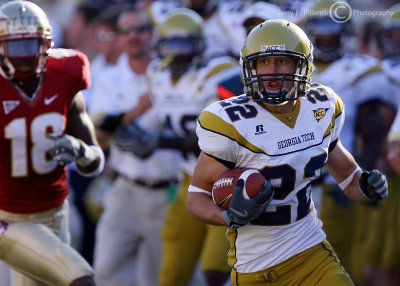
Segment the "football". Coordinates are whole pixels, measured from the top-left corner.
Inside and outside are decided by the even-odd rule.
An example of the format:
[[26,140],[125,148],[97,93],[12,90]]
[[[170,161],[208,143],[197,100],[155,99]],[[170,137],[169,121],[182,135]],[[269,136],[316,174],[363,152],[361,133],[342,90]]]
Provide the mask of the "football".
[[248,199],[252,198],[260,191],[262,187],[265,183],[265,177],[261,173],[254,169],[237,168],[228,170],[222,174],[218,180],[214,184],[212,190],[212,198],[215,204],[216,204],[224,209],[228,209],[233,193],[236,184],[239,179],[243,179],[245,183],[243,190],[243,194],[244,198]]

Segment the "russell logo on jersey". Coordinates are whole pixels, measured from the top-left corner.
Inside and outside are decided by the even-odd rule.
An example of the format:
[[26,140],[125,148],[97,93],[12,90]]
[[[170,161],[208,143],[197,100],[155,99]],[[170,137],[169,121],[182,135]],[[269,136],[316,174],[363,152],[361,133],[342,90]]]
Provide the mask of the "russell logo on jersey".
[[264,131],[264,126],[262,125],[256,125],[256,130],[255,135],[259,135],[267,133],[267,131]]

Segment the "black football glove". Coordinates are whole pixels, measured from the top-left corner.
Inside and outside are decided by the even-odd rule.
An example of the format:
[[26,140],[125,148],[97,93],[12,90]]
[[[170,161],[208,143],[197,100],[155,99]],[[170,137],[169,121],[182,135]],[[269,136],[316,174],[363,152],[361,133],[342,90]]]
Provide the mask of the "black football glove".
[[159,139],[159,147],[164,148],[170,148],[180,150],[185,159],[187,159],[189,153],[192,153],[197,156],[200,154],[200,149],[198,145],[198,139],[197,135],[193,133],[190,133],[183,137],[174,136],[176,137],[166,136],[160,136]]
[[121,114],[113,115],[106,115],[102,117],[97,125],[98,128],[103,131],[112,133],[121,125],[122,119],[124,115],[122,112]]
[[114,140],[117,147],[124,151],[130,152],[143,159],[149,157],[159,145],[159,136],[146,131],[143,129],[133,121],[127,126],[122,126],[118,127],[114,134]]
[[388,183],[385,175],[378,170],[375,169],[371,171],[363,171],[360,178],[359,182],[360,190],[369,198],[373,201],[384,199],[388,196]]
[[228,226],[234,229],[241,227],[247,224],[261,215],[265,210],[269,204],[273,197],[274,193],[273,189],[269,181],[266,182],[258,194],[254,197],[250,199],[243,198],[243,192],[244,182],[241,178],[237,183],[234,190],[231,202],[228,209],[223,212],[223,217]]

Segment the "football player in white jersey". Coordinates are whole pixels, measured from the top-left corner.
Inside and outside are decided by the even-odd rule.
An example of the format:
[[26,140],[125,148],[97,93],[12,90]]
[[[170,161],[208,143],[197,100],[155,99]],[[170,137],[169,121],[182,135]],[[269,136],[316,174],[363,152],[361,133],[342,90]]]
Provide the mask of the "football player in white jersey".
[[[204,20],[204,29],[203,31],[206,43],[206,48],[204,52],[204,57],[207,57],[211,58],[216,56],[231,55],[238,55],[232,42],[231,28],[237,23],[238,15],[241,8],[237,10],[231,10],[229,14],[229,20],[227,17],[226,8],[221,14],[220,4],[218,0],[182,0],[184,6],[197,12]],[[232,26],[227,26],[226,22],[232,24]],[[221,4],[221,7],[224,7],[228,4]]]
[[[159,150],[144,160],[120,149],[112,143],[115,136],[114,132],[118,125],[128,124],[132,119],[146,117],[151,104],[148,95],[148,83],[146,75],[147,68],[153,57],[153,30],[146,13],[134,5],[130,5],[120,14],[117,22],[119,38],[124,48],[124,52],[120,57],[116,65],[104,71],[94,86],[93,97],[93,103],[89,111],[96,125],[97,136],[102,145],[110,150],[108,161],[110,169],[118,175],[104,198],[104,208],[96,228],[96,240],[94,254],[94,265],[96,276],[96,281],[99,286],[117,285],[121,286],[140,285],[157,285],[157,275],[161,259],[161,240],[160,233],[167,206],[167,198],[164,190],[175,183],[178,172],[177,163],[181,155],[169,150]],[[155,127],[150,123],[143,127],[152,131]],[[176,162],[173,166],[163,163]]]
[[183,3],[181,1],[177,0],[168,1],[164,0],[154,0],[146,9],[146,13],[148,14],[153,25],[156,26],[162,23],[165,19],[168,14],[169,13],[178,8],[182,8],[183,7]]
[[[381,242],[382,246],[379,262],[373,270],[368,278],[373,278],[373,285],[399,285],[400,278],[399,269],[400,257],[397,245],[398,243],[398,236],[400,225],[398,220],[399,214],[400,193],[394,192],[394,196],[384,207],[381,211],[380,219],[373,227],[380,229],[385,233],[384,241]],[[383,21],[382,29],[379,32],[378,43],[383,55],[382,67],[385,75],[389,77],[391,84],[391,95],[397,100],[398,106],[400,103],[400,78],[399,80],[400,69],[400,2],[388,8],[393,13]],[[398,107],[396,116],[389,133],[388,138],[389,143],[388,148],[387,158],[395,172],[393,172],[389,178],[390,185],[397,188],[400,183],[400,167],[400,113]],[[377,239],[371,241],[371,245],[379,243]],[[382,284],[384,278],[387,284]],[[379,277],[379,279],[374,278]]]
[[[339,96],[329,87],[310,82],[310,75],[313,69],[312,44],[304,32],[296,25],[285,20],[268,20],[254,28],[248,36],[242,50],[242,60],[246,94],[212,104],[205,109],[198,118],[197,131],[201,153],[198,159],[188,197],[188,210],[194,216],[210,224],[230,227],[227,234],[231,247],[228,257],[228,263],[232,267],[231,280],[233,285],[266,285],[272,282],[276,285],[354,285],[341,265],[322,228],[322,222],[318,219],[311,195],[311,183],[320,176],[321,169],[326,165],[348,197],[358,201],[379,200],[388,196],[386,177],[377,170],[369,171],[362,170],[351,155],[342,145],[339,136],[344,120],[344,106]],[[237,183],[229,209],[223,210],[211,200],[211,190],[214,182],[227,170],[236,167],[253,168],[259,170],[268,181],[255,199],[244,199],[242,192],[243,186],[241,180]]]
[[[363,168],[370,169],[374,167],[379,157],[386,130],[385,122],[390,120],[383,120],[384,116],[391,118],[395,109],[390,99],[389,84],[387,77],[383,74],[378,60],[370,56],[357,54],[351,46],[354,42],[353,37],[353,21],[345,8],[339,10],[348,21],[344,22],[335,21],[329,15],[330,8],[336,5],[343,5],[347,2],[336,0],[318,0],[309,9],[315,13],[309,13],[302,19],[301,24],[312,42],[314,47],[314,64],[316,68],[312,75],[313,80],[330,87],[338,93],[346,106],[346,118],[341,133],[341,141],[345,148],[352,154],[357,154],[357,160]],[[361,245],[366,241],[367,234],[359,235],[369,222],[365,217],[371,214],[370,207],[354,203],[345,196],[335,180],[328,172],[324,172],[323,185],[314,192],[322,197],[320,205],[320,217],[324,224],[324,230],[327,234],[330,242],[341,259],[342,263],[346,268],[357,284],[363,279],[361,273],[361,263],[365,263],[365,258],[359,254]],[[363,144],[358,144],[359,147],[355,150],[355,140]],[[353,237],[357,237],[357,242],[353,244]],[[348,234],[343,237],[343,230]]]
[[[203,31],[203,20],[195,11],[185,8],[180,8],[170,13],[165,20],[158,28],[157,50],[159,57],[150,64],[147,74],[150,82],[149,87],[153,106],[151,111],[155,114],[146,118],[158,121],[160,131],[165,130],[170,132],[172,136],[159,138],[159,142],[155,145],[148,142],[141,146],[134,146],[129,133],[121,143],[121,131],[117,133],[116,144],[137,154],[139,150],[149,149],[138,156],[152,152],[156,146],[173,148],[185,151],[181,169],[182,178],[177,197],[169,207],[162,231],[163,249],[159,285],[188,285],[201,255],[201,266],[209,285],[222,285],[228,278],[229,268],[226,262],[226,256],[229,246],[225,238],[226,228],[209,226],[191,217],[186,208],[187,191],[199,151],[195,133],[196,119],[203,109],[216,98],[216,86],[219,81],[237,71],[240,67],[232,57],[217,57],[205,60],[203,56],[205,47]],[[138,124],[144,124],[143,120]]]

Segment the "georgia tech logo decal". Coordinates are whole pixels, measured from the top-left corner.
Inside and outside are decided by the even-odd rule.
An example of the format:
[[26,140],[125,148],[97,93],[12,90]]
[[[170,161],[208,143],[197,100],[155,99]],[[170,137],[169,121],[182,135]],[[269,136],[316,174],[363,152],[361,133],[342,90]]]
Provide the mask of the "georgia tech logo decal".
[[326,114],[326,113],[329,108],[319,108],[315,110],[313,110],[315,119],[318,121],[322,119]]

